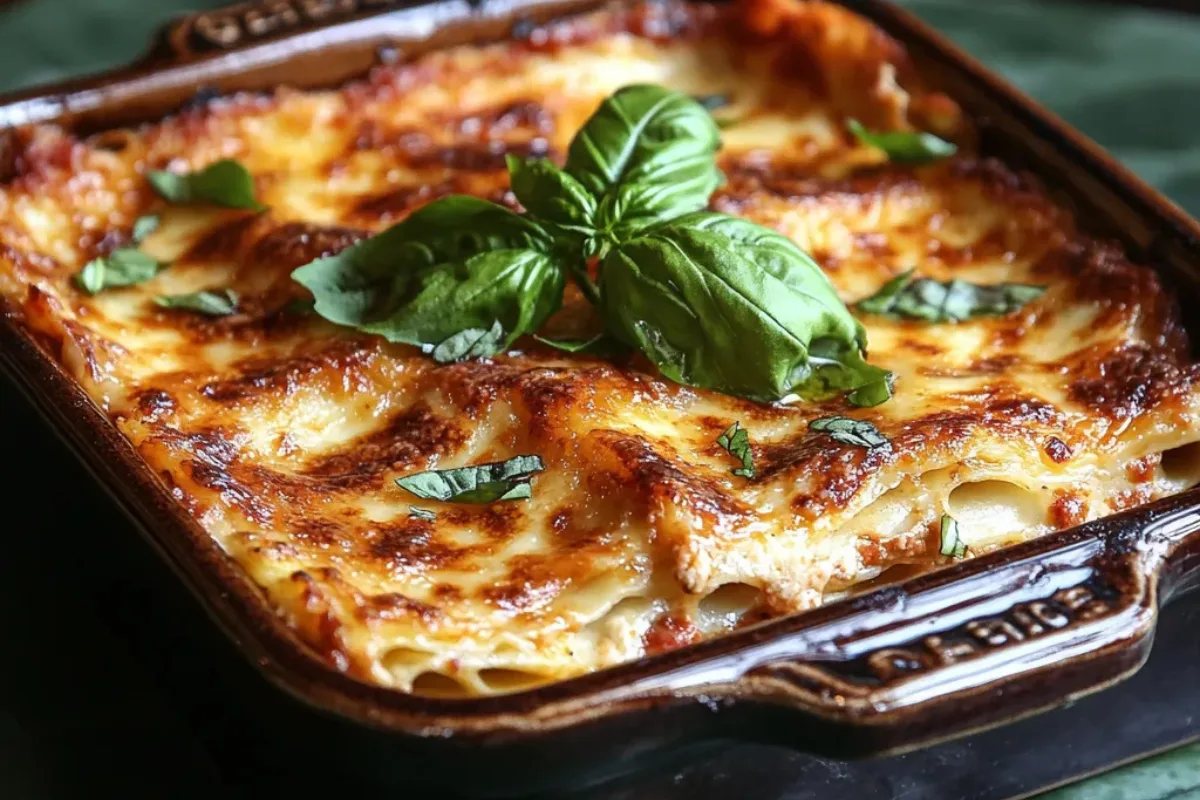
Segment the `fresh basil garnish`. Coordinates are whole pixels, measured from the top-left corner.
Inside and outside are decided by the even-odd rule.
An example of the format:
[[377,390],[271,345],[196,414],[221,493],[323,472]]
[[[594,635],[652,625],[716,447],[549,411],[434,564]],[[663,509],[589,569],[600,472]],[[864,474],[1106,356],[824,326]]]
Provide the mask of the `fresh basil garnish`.
[[560,228],[591,236],[595,227],[596,201],[590,192],[575,178],[546,159],[525,160],[509,155],[507,159],[511,188],[515,196],[528,211],[541,221],[552,223]]
[[706,207],[711,194],[724,180],[713,159],[720,144],[719,130],[706,109],[686,95],[653,85],[633,85],[621,89],[604,101],[570,143],[565,170],[598,199],[597,228],[620,239],[646,226]]
[[717,444],[742,462],[742,467],[732,470],[732,474],[750,479],[755,477],[756,472],[753,462],[753,455],[749,440],[748,432],[735,421],[733,425],[724,431],[716,440]]
[[88,262],[74,277],[75,284],[88,294],[94,295],[107,289],[132,286],[153,278],[163,268],[162,264],[152,257],[134,248],[120,248],[104,256],[98,257]]
[[520,455],[506,461],[451,469],[426,471],[396,479],[398,485],[419,498],[447,502],[480,504],[508,500],[527,499],[531,497],[531,477],[545,469],[542,459],[536,455]]
[[861,355],[865,335],[861,326],[850,314],[819,267],[790,240],[767,229],[736,218],[701,211],[649,229],[612,250],[603,261],[603,312],[613,334],[642,350],[669,379],[761,401],[774,401],[794,392],[807,401],[885,381],[886,372],[866,364]]
[[144,215],[137,218],[132,226],[131,235],[133,243],[139,243],[159,228],[160,218],[158,215]]
[[[468,196],[451,196],[428,205],[395,226],[336,255],[315,261],[295,271],[292,277],[314,293],[316,313],[331,321],[383,336],[390,341],[433,346],[435,354],[446,360],[495,354],[510,346],[518,336],[535,331],[561,305],[565,275],[548,250],[553,240],[540,225],[501,206]],[[497,338],[490,334],[498,324],[503,335]]]
[[966,554],[966,543],[960,538],[958,523],[949,514],[942,516],[940,524],[940,550],[941,555],[954,558],[963,558]]
[[926,163],[950,156],[957,152],[957,146],[926,132],[895,131],[891,132],[870,132],[861,123],[854,119],[848,119],[846,125],[859,142],[884,151],[890,162],[914,164]]
[[870,450],[881,448],[890,448],[890,442],[871,422],[839,416],[827,416],[812,421],[807,425],[810,431],[827,434],[837,442]]
[[152,171],[147,174],[147,178],[153,189],[162,197],[172,203],[181,205],[208,204],[226,207],[259,211],[266,208],[255,200],[253,178],[243,165],[233,159],[222,159],[197,172],[183,174],[166,171]]
[[751,222],[700,210],[722,178],[716,167],[717,128],[703,106],[682,94],[654,86],[631,86],[608,98],[572,140],[564,169],[543,161],[508,160],[512,190],[526,209],[523,215],[473,197],[453,196],[433,202],[391,228],[336,255],[317,260],[294,271],[293,278],[313,292],[316,313],[332,322],[422,347],[441,363],[491,355],[511,347],[519,336],[534,333],[560,306],[568,275],[605,317],[606,336],[593,342],[547,343],[569,352],[609,350],[612,343],[640,348],[671,380],[768,402],[793,394],[810,400],[844,392],[852,405],[874,405],[891,397],[892,374],[865,363],[866,331],[850,314],[817,264],[787,238]]
[[415,519],[425,521],[431,521],[436,519],[436,513],[427,509],[411,505],[409,507],[409,517]]
[[226,316],[236,313],[239,296],[235,291],[229,289],[200,291],[187,294],[159,296],[153,300],[158,306],[170,309],[190,311],[209,316]]
[[940,282],[932,279],[914,277],[914,271],[910,270],[892,279],[874,295],[858,303],[855,307],[864,312],[897,318],[922,320],[935,323],[957,322],[976,317],[1006,315],[1041,297],[1046,287],[1020,284],[978,285],[959,280]]

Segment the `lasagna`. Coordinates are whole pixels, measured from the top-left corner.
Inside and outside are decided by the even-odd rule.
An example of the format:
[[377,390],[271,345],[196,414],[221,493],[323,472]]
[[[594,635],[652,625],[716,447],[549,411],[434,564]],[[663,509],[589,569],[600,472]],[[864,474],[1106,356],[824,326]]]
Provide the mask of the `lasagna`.
[[[1086,236],[1035,181],[973,151],[973,126],[951,99],[923,85],[898,42],[842,7],[814,0],[740,0],[732,4],[626,3],[541,26],[518,26],[510,40],[457,47],[378,67],[361,80],[330,90],[244,94],[202,101],[157,122],[84,136],[47,124],[10,131],[10,167],[0,178],[0,296],[8,313],[75,378],[177,500],[261,590],[263,601],[334,668],[368,682],[434,696],[509,692],[663,651],[779,615],[793,614],[860,587],[1067,527],[1179,491],[1200,480],[1197,372],[1170,296],[1151,269],[1131,262],[1118,246]],[[294,312],[308,293],[290,277],[300,265],[337,253],[447,194],[469,194],[513,207],[505,155],[562,159],[573,135],[607,95],[641,82],[719,101],[721,186],[709,207],[778,230],[811,254],[851,308],[909,269],[930,280],[1045,287],[1040,295],[1005,314],[941,323],[854,312],[868,332],[870,362],[895,374],[894,397],[872,408],[854,408],[843,399],[762,403],[671,383],[640,358],[563,352],[528,336],[500,355],[441,364],[424,352]],[[504,461],[525,454],[542,460],[528,500],[474,504],[415,501],[395,480],[425,471]],[[264,211],[166,204],[146,181],[149,170],[195,170],[231,158],[249,170]],[[88,295],[76,278],[87,263],[129,245],[135,221],[150,213],[160,222],[137,246],[166,268],[137,284]],[[848,119],[876,131],[927,131],[958,143],[957,154],[926,164],[898,164],[850,134]],[[541,333],[546,338],[583,337],[595,330],[594,308],[572,287]],[[237,309],[217,317],[159,305],[154,298],[203,290],[236,291]],[[839,415],[870,424],[888,446],[863,447],[810,422]],[[748,433],[755,474],[744,478],[718,439],[736,421]],[[947,552],[942,520],[954,519],[961,541]]]

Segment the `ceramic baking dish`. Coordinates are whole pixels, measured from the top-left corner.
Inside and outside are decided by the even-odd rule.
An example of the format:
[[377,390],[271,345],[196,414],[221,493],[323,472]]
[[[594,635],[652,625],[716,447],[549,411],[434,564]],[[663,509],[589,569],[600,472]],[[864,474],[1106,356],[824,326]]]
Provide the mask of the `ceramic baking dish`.
[[[384,780],[495,795],[597,780],[635,768],[654,755],[718,737],[773,741],[832,757],[864,756],[912,748],[1019,718],[1103,688],[1137,670],[1148,654],[1160,604],[1190,586],[1200,572],[1200,489],[984,556],[895,585],[658,656],[517,694],[466,700],[417,697],[361,683],[337,673],[308,649],[265,605],[255,588],[166,490],[84,393],[7,313],[0,317],[0,363],[111,495],[263,678],[270,722],[297,732],[330,764]],[[167,27],[141,63],[108,74],[0,98],[0,182],[6,166],[4,127],[51,121],[89,131],[169,113],[200,94],[294,86],[328,86],[359,75],[381,60],[464,42],[505,37],[513,27],[601,6],[593,0],[413,3],[384,0],[269,0],[186,17]],[[1098,235],[1118,239],[1138,261],[1155,265],[1189,308],[1200,308],[1200,226],[1081,136],[901,10],[875,0],[845,0],[905,44],[927,81],[955,98],[979,125],[981,150],[1036,175]],[[1195,341],[1200,326],[1185,317]]]

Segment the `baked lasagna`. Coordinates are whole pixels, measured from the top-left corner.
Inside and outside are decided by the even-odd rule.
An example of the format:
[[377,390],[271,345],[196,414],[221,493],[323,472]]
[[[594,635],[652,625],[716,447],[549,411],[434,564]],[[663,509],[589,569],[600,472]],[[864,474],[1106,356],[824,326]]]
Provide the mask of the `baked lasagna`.
[[[1197,371],[1171,298],[1152,269],[1131,262],[1118,246],[1086,236],[1034,180],[974,151],[972,125],[951,99],[923,85],[898,42],[840,6],[814,0],[740,0],[731,4],[629,3],[514,31],[511,40],[446,49],[378,68],[344,87],[208,98],[155,123],[83,136],[49,124],[10,131],[8,169],[0,178],[0,288],[5,310],[75,378],[177,500],[260,589],[265,602],[334,668],[369,682],[427,695],[475,695],[513,691],[663,651],[766,619],[811,608],[858,587],[1001,547],[1175,493],[1200,481]],[[313,260],[333,256],[449,194],[468,194],[519,210],[506,169],[506,155],[563,161],[572,138],[605,97],[630,84],[656,84],[711,102],[721,132],[717,163],[724,177],[708,208],[774,229],[811,255],[866,331],[870,362],[895,375],[890,400],[863,408],[840,396],[762,402],[670,381],[638,354],[560,350],[546,341],[585,338],[596,330],[596,312],[574,285],[541,330],[495,355],[442,363],[424,349],[331,323],[304,310],[310,294],[291,274]],[[931,321],[857,305],[913,271],[931,285],[1030,286],[1040,291],[1001,313]],[[534,456],[540,464],[527,499],[470,503],[415,500],[398,478]],[[258,209],[166,202],[147,178],[153,170],[185,174],[231,158],[250,172]],[[849,121],[867,131],[926,132],[958,146],[954,155],[912,164],[853,134]],[[98,291],[79,276],[89,265],[129,249],[159,265],[147,277]],[[737,422],[755,469],[735,475],[727,435]],[[202,293],[215,308],[162,301]],[[829,420],[867,426],[867,444]],[[149,214],[158,227],[133,230]]]

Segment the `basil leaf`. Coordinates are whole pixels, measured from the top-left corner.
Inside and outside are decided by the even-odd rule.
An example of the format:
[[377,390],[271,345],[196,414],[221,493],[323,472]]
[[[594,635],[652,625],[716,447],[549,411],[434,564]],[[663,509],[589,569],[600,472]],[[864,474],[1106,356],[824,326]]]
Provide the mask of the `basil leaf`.
[[235,291],[227,289],[212,291],[203,291],[187,294],[160,296],[153,300],[158,306],[166,308],[191,311],[210,316],[226,316],[236,313],[239,296]]
[[940,545],[939,552],[944,556],[955,558],[963,558],[966,554],[966,543],[961,539],[957,521],[947,514],[942,516],[940,524]]
[[172,203],[185,205],[196,204],[209,204],[239,209],[262,210],[267,208],[255,200],[253,178],[243,165],[233,159],[222,159],[197,172],[182,174],[165,171],[152,171],[147,174],[147,178],[153,189],[162,197]]
[[509,155],[507,159],[512,191],[524,207],[538,219],[553,223],[561,228],[587,235],[594,233],[594,219],[596,211],[596,200],[582,184],[566,172],[545,159],[525,160]]
[[[468,196],[451,196],[426,205],[398,224],[335,255],[312,261],[292,272],[293,279],[314,293],[316,313],[335,324],[359,328],[385,319],[396,312],[409,295],[416,280],[438,264],[460,263],[477,254],[500,249],[548,249],[553,241],[542,227],[502,206]],[[426,341],[434,344],[466,327],[487,327],[498,317],[494,314],[488,318],[455,326]]]
[[713,160],[720,143],[719,130],[704,107],[686,95],[653,85],[626,86],[605,100],[570,143],[565,170],[600,200],[596,216],[597,228],[624,237],[645,226],[703,208],[723,179]]
[[133,243],[139,243],[152,233],[159,227],[160,219],[159,215],[144,215],[137,218],[132,227],[131,236]]
[[871,132],[855,119],[849,119],[846,126],[861,143],[884,151],[891,162],[917,164],[930,162],[953,155],[957,150],[957,146],[926,132],[909,132],[905,131],[887,132]]
[[356,326],[362,330],[380,335],[391,341],[420,345],[435,345],[443,360],[492,355],[509,347],[520,335],[533,332],[560,307],[565,286],[565,275],[549,255],[533,249],[485,251],[461,261],[446,262],[426,271],[414,281],[414,291],[388,318]]
[[503,326],[497,321],[488,329],[472,328],[461,331],[444,340],[430,352],[436,363],[451,363],[477,357],[484,357],[495,354],[502,348],[505,337]]
[[736,422],[723,432],[715,442],[720,446],[742,462],[742,467],[732,470],[732,474],[750,479],[755,477],[756,472],[753,462],[753,455],[747,431],[740,427],[740,422]]
[[783,236],[749,222],[717,214],[693,214],[651,229],[612,250],[603,261],[602,310],[613,334],[643,351],[670,380],[762,401],[772,401],[794,392],[804,399],[822,399],[842,391],[886,385],[887,372],[865,363],[862,354],[866,333],[841,302],[826,276],[806,254]]
[[916,278],[911,270],[887,282],[876,294],[859,302],[856,307],[865,312],[896,318],[922,320],[933,323],[957,322],[976,317],[1006,315],[1041,297],[1046,287],[1020,284],[977,285],[958,280],[942,282],[927,278]]
[[871,423],[864,420],[858,420],[841,416],[827,416],[809,422],[808,430],[819,433],[826,433],[837,442],[870,450],[877,449],[890,449],[892,443]]
[[458,503],[486,503],[505,500],[526,499],[531,498],[531,487],[529,481],[533,475],[545,470],[543,460],[538,455],[523,455],[501,462],[442,470],[433,470],[414,474],[395,480],[398,485],[419,498]]
[[131,286],[144,282],[154,277],[164,267],[156,259],[134,248],[120,248],[89,262],[74,277],[74,281],[78,287],[90,295],[94,295],[106,289]]
[[415,519],[425,521],[431,521],[436,519],[436,513],[427,509],[411,505],[409,507],[409,517]]

